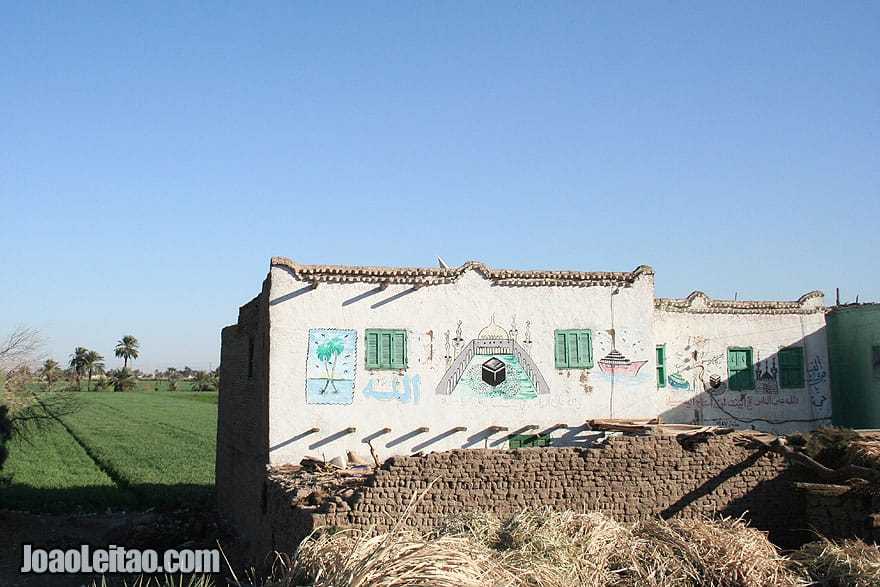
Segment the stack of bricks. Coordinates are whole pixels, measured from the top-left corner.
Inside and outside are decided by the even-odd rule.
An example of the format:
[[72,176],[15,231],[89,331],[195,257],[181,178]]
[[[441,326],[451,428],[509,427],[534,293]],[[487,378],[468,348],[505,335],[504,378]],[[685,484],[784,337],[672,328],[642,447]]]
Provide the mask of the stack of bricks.
[[793,482],[811,480],[800,470],[790,469],[783,457],[738,445],[729,437],[710,437],[708,441],[685,448],[672,436],[613,437],[600,446],[587,448],[527,448],[515,450],[461,450],[391,458],[347,498],[334,496],[318,506],[290,505],[289,492],[276,482],[271,488],[275,507],[270,511],[276,547],[294,545],[318,526],[351,527],[383,533],[395,525],[417,495],[403,526],[423,533],[435,529],[451,516],[469,511],[491,511],[504,518],[526,507],[605,511],[621,522],[631,522],[650,517],[745,516],[755,527],[769,532],[780,545],[794,544],[806,537],[798,532],[806,528],[804,493],[794,490]]

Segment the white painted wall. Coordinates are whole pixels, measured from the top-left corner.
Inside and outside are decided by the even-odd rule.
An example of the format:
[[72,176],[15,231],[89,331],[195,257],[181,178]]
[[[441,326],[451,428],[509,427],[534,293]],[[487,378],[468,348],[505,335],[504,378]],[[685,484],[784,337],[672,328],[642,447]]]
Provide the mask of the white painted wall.
[[[572,427],[553,432],[556,444],[575,444],[590,435],[580,426],[590,418],[646,418],[656,415],[661,404],[655,385],[653,305],[653,275],[641,275],[632,287],[620,287],[613,301],[618,350],[630,359],[648,361],[636,377],[603,374],[598,368],[556,370],[554,358],[554,329],[592,329],[594,363],[611,350],[612,286],[496,286],[475,271],[468,271],[452,284],[426,286],[414,291],[407,285],[391,285],[380,292],[374,283],[322,283],[315,289],[282,266],[271,267],[270,309],[269,438],[271,463],[298,462],[305,454],[332,458],[352,451],[368,457],[369,449],[361,440],[389,427],[391,432],[378,435],[372,442],[380,458],[419,451],[433,451],[467,447],[507,447],[507,436],[530,424],[539,427],[532,434],[562,423]],[[465,343],[475,338],[494,316],[496,324],[509,331],[514,314],[521,341],[528,321],[532,342],[530,353],[550,387],[550,393],[526,400],[436,395],[435,390],[445,371],[445,332],[454,338],[459,319]],[[311,328],[354,329],[358,335],[354,399],[350,405],[319,405],[306,403],[306,370],[308,335]],[[366,328],[394,328],[408,330],[408,368],[403,375],[388,371],[368,372],[364,367],[364,334]],[[406,402],[369,397],[362,392],[372,382],[373,390],[390,391],[394,379],[403,390],[403,376],[412,378],[420,377],[418,404],[411,395]],[[490,425],[509,428],[484,437],[480,436]],[[466,427],[467,431],[451,432],[455,427]],[[356,433],[343,432],[351,426]]]
[[[679,373],[688,384],[689,389],[674,388],[670,383],[656,391],[661,398],[660,413],[665,421],[706,425],[720,425],[763,430],[783,434],[830,424],[830,385],[828,379],[828,356],[824,312],[775,314],[737,313],[691,313],[656,309],[655,314],[656,345],[666,344],[667,374]],[[788,346],[804,347],[805,367],[805,387],[798,389],[779,389],[775,392],[749,391],[734,391],[727,388],[727,348],[732,347],[752,347],[755,362],[769,360],[771,365],[779,349]],[[710,384],[711,375],[718,375],[723,383],[715,390]],[[808,303],[817,308],[823,307],[823,298],[816,298]]]
[[[825,324],[822,297],[810,297],[797,309],[759,313],[742,309],[706,313],[707,300],[697,295],[689,311],[654,308],[652,273],[641,274],[631,287],[593,286],[501,286],[469,269],[453,283],[420,287],[390,285],[382,291],[375,283],[321,283],[315,288],[282,265],[273,265],[270,272],[269,305],[269,445],[271,463],[297,462],[306,454],[330,459],[352,451],[368,458],[369,449],[362,440],[369,437],[381,460],[392,455],[475,447],[507,448],[509,434],[543,432],[561,423],[568,426],[552,431],[555,445],[576,445],[595,437],[582,426],[590,418],[662,418],[668,422],[726,425],[785,433],[826,424],[831,413]],[[435,390],[447,369],[446,333],[454,339],[459,320],[466,345],[494,318],[496,325],[510,331],[514,315],[520,343],[528,328],[532,344],[527,350],[549,386],[549,393],[530,399],[511,399],[462,393],[438,394]],[[354,394],[349,404],[316,404],[307,402],[307,362],[310,328],[353,329],[356,339]],[[785,346],[804,346],[806,387],[772,392],[727,390],[727,348],[751,347],[756,361],[771,359]],[[408,340],[408,367],[404,372],[365,370],[364,331],[371,328],[406,329]],[[556,369],[554,355],[556,329],[591,329],[594,366],[588,369]],[[612,349],[611,325],[616,333],[616,349],[633,361],[648,361],[635,376],[603,374],[596,363]],[[655,355],[657,344],[666,345],[667,375],[678,373],[687,383],[687,389],[657,386]],[[711,375],[718,375],[724,383],[715,389],[709,385]],[[506,428],[492,432],[493,425]]]

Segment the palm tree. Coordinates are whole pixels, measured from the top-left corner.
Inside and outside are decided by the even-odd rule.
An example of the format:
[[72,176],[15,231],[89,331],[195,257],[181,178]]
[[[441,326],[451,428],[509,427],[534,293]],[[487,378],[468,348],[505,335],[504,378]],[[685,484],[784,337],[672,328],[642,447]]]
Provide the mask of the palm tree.
[[[335,369],[338,357],[344,351],[344,343],[340,338],[335,337],[327,341],[317,347],[317,358],[323,362],[327,376],[324,387],[320,392],[325,394],[328,385],[332,386],[335,394],[338,391],[334,382],[335,374]],[[332,358],[332,368],[330,364],[331,357]]]
[[118,392],[123,391],[129,391],[134,390],[137,386],[137,380],[134,374],[126,367],[122,367],[124,368],[111,372],[110,382],[113,386],[114,390]]
[[76,347],[74,353],[70,355],[70,360],[69,365],[75,375],[78,391],[81,387],[81,379],[85,369],[87,355],[89,351],[83,347]]
[[177,391],[177,385],[180,378],[179,373],[176,368],[171,367],[167,369],[167,375],[168,387],[169,391]]
[[93,374],[98,374],[103,373],[105,365],[103,362],[104,358],[101,354],[93,350],[89,350],[86,355],[84,368],[87,372],[88,376],[87,390],[90,390],[92,378]]
[[115,348],[115,356],[124,358],[124,368],[127,368],[128,359],[134,359],[138,358],[138,354],[139,342],[133,335],[125,335],[117,344]]
[[205,371],[196,371],[195,378],[192,386],[193,391],[212,391],[216,389],[216,382],[213,373]]
[[58,362],[52,359],[46,359],[39,373],[40,377],[45,379],[47,383],[47,390],[51,390],[52,386],[54,380],[61,375],[61,370]]

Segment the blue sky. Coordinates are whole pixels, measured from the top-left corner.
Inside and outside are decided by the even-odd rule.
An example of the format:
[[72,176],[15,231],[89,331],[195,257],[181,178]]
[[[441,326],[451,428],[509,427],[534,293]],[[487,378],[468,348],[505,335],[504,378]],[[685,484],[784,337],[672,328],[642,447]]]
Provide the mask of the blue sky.
[[880,3],[763,2],[661,2],[404,2],[334,3],[6,2],[0,8],[0,248],[2,255],[0,335],[23,323],[43,332],[48,355],[65,362],[76,345],[99,350],[113,367],[112,348],[125,333],[141,340],[140,369],[218,366],[221,327],[236,322],[237,308],[257,294],[274,254],[304,263],[433,266],[439,254],[452,266],[474,258],[495,267],[527,269],[630,270],[643,263],[655,267],[657,297],[683,297],[697,288],[716,298],[791,299],[818,288],[831,304],[838,286],[844,301],[880,301],[876,230],[880,199]]

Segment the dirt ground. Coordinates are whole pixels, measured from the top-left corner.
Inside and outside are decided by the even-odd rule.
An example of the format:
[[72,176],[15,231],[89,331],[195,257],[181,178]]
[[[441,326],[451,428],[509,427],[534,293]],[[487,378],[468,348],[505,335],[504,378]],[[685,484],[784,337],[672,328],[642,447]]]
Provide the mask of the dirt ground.
[[[0,585],[12,587],[36,587],[47,586],[70,587],[90,584],[93,577],[86,575],[49,575],[21,574],[23,544],[30,544],[35,549],[78,549],[83,543],[95,548],[105,548],[114,545],[126,548],[153,549],[161,555],[164,550],[188,548],[216,548],[219,541],[226,555],[233,561],[237,560],[236,545],[230,534],[223,529],[215,512],[211,510],[178,509],[170,510],[149,510],[145,512],[113,512],[102,514],[68,515],[34,514],[0,509]],[[214,582],[220,586],[226,584],[223,572]],[[222,571],[227,570],[221,556]]]

